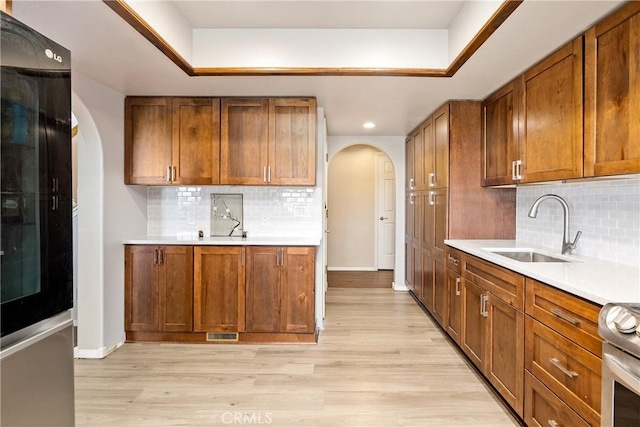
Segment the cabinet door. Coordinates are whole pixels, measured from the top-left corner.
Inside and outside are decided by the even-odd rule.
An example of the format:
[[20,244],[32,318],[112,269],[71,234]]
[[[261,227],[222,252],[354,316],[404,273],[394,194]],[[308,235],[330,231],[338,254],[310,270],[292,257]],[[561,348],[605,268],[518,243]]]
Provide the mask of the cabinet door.
[[125,184],[166,184],[171,178],[167,171],[172,163],[171,104],[170,98],[158,97],[151,98],[145,97],[126,97],[125,105]]
[[175,168],[173,182],[180,184],[219,184],[220,144],[220,100],[216,98],[173,98],[172,103],[173,127],[173,143],[172,164]]
[[157,266],[158,260],[158,247],[146,245],[138,246],[125,246],[125,331],[159,331],[159,301],[158,270]]
[[316,182],[316,136],[316,100],[312,98],[296,99],[276,98],[269,100],[269,158],[267,178],[269,184],[278,185],[299,185],[314,186]]
[[513,183],[514,173],[513,164],[518,158],[517,148],[518,138],[518,80],[514,80],[500,89],[482,102],[482,186],[506,185]]
[[461,341],[462,313],[462,280],[459,274],[450,269],[446,269],[446,276],[447,308],[444,326],[444,328],[454,341],[460,345]]
[[244,332],[245,273],[244,269],[245,253],[245,248],[232,246],[218,247],[195,247],[194,303],[194,330],[200,332]]
[[268,99],[222,99],[221,108],[221,147],[220,184],[266,185],[267,180],[268,152],[268,131],[269,127],[268,118]]
[[485,305],[481,300],[487,297],[483,293],[482,289],[468,280],[463,279],[463,311],[461,345],[462,349],[476,366],[482,371],[484,366],[485,338],[485,318],[482,314],[481,308]]
[[406,139],[405,144],[405,159],[406,173],[405,188],[408,190],[412,190],[416,188],[415,177],[414,157],[415,143],[415,135],[411,135]]
[[583,75],[582,38],[580,37],[559,50],[520,76],[519,158],[522,162],[521,170],[522,182],[530,182],[547,181],[581,177],[583,162],[583,130],[582,79]]
[[414,171],[414,188],[421,190],[426,188],[426,182],[425,175],[426,171],[424,162],[425,150],[425,137],[422,130],[418,130],[413,134],[414,144],[414,148],[413,159],[414,163],[413,167]]
[[585,37],[585,135],[584,172],[585,176],[600,176],[636,173],[640,172],[640,92],[640,3],[630,1],[627,5],[588,31]]
[[192,332],[193,308],[193,246],[166,246],[159,249],[158,257],[159,303],[159,330],[163,331],[184,332]]
[[419,246],[416,250],[416,259],[414,267],[416,271],[415,278],[415,286],[420,288],[420,300],[430,312],[433,308],[433,269],[432,260],[429,250]]
[[486,304],[486,311],[488,315],[486,351],[485,374],[489,380],[503,397],[519,415],[523,416],[523,401],[524,343],[524,314],[493,295],[489,294]]
[[414,248],[413,243],[409,240],[405,240],[405,281],[408,288],[415,293],[416,289],[414,283],[413,267],[414,257]]
[[433,114],[434,140],[433,171],[432,169],[433,176],[430,179],[430,187],[437,188],[443,188],[448,187],[449,177],[449,104],[446,104]]
[[448,188],[441,188],[430,191],[429,202],[432,212],[432,220],[433,222],[431,226],[433,228],[432,257],[443,264],[445,264],[444,255],[446,248],[444,241],[448,238]]
[[432,261],[433,268],[433,313],[434,317],[441,326],[445,327],[445,320],[447,317],[447,290],[446,267],[440,261],[434,260]]
[[422,180],[423,178],[422,187],[424,190],[434,186],[434,164],[435,148],[433,118],[433,114],[423,123],[421,131],[422,131],[422,151],[423,155],[421,161],[421,165],[423,169]]
[[413,241],[414,229],[414,218],[415,214],[416,198],[415,194],[411,193],[405,197],[405,204],[406,208],[405,217],[405,222],[406,226],[405,231],[405,239],[408,241]]
[[315,249],[311,247],[289,247],[281,249],[280,266],[282,270],[281,279],[282,303],[281,332],[292,333],[313,333],[315,329]]
[[280,331],[281,307],[280,259],[281,251],[279,247],[253,246],[247,248],[246,279],[246,332],[269,332],[274,333]]

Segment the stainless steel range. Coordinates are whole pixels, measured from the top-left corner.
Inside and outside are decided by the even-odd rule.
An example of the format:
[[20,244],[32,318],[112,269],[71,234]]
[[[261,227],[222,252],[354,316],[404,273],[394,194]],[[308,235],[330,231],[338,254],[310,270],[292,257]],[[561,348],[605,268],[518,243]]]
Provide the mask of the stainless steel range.
[[602,426],[629,427],[640,427],[640,304],[607,304],[602,308],[599,318],[599,333],[604,340],[603,347],[601,419]]

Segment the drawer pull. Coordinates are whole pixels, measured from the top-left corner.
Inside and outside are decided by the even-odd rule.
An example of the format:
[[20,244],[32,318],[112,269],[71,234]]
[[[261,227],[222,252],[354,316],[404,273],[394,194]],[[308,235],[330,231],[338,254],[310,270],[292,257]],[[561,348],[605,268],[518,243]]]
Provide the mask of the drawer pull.
[[576,326],[580,324],[579,320],[569,316],[560,310],[555,308],[551,308],[551,313],[560,318]]
[[457,266],[458,264],[459,266],[459,259],[456,258],[450,255],[448,257],[449,262]]
[[457,277],[455,281],[455,294],[456,296],[460,296],[461,295],[460,288],[461,278]]
[[577,377],[578,373],[574,371],[569,370],[567,367],[563,366],[557,358],[550,358],[549,361],[566,375],[571,378]]
[[548,425],[551,427],[559,427],[560,424],[557,421],[553,420],[548,420]]

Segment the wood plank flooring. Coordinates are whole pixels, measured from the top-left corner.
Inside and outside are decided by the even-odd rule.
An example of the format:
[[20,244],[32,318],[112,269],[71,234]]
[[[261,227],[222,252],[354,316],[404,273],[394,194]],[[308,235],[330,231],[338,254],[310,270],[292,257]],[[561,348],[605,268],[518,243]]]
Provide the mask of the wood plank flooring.
[[391,288],[393,280],[393,270],[380,270],[376,271],[329,271],[327,277],[328,287],[337,288]]
[[206,426],[229,425],[311,426],[486,426],[497,427],[519,425],[470,368],[408,294],[385,289],[353,289],[331,288],[327,295],[326,325],[317,345],[231,345],[134,343],[125,345],[103,360],[76,360],[76,426]]

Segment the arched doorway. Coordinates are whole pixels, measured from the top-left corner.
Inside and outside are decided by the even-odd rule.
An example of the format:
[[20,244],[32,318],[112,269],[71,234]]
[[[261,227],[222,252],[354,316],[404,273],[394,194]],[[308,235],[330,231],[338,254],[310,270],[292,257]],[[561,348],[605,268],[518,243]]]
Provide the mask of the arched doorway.
[[78,130],[74,143],[77,153],[77,266],[77,344],[75,352],[76,357],[101,357],[95,351],[103,346],[103,212],[103,164],[102,143],[95,123],[88,109],[76,94],[72,92],[72,110],[78,122]]
[[[395,223],[395,173],[391,159],[381,150],[368,144],[354,144],[343,149],[333,157],[329,165],[328,180],[328,202],[329,212],[328,227],[331,232],[328,236],[328,269],[335,271],[364,271],[393,270],[395,263],[394,257]],[[389,287],[393,280],[389,280]]]

